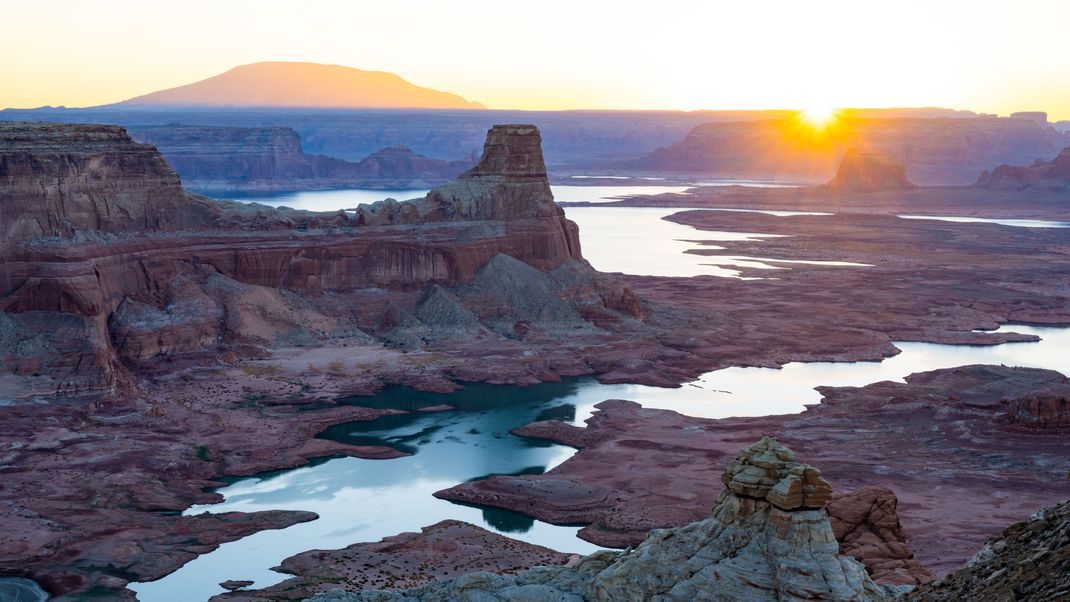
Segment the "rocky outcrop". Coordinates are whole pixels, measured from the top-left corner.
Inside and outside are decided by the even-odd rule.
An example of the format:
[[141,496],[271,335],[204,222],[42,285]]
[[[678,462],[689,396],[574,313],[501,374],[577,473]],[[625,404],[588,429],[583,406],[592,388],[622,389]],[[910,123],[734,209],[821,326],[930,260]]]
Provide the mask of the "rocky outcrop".
[[[827,467],[822,476],[850,491],[832,499],[828,507],[844,553],[860,558],[878,582],[901,584],[926,581],[926,568],[939,576],[957,568],[987,539],[1015,517],[1027,517],[1039,505],[1065,499],[1069,490],[1065,478],[1070,467],[1063,431],[1022,425],[1010,420],[1016,399],[1029,399],[1067,384],[1067,377],[1053,371],[995,366],[969,366],[910,375],[904,383],[886,381],[862,387],[819,388],[824,399],[800,414],[749,418],[701,419],[622,400],[603,401],[582,429],[552,420],[533,423],[513,432],[519,435],[545,439],[580,448],[570,459],[542,475],[499,475],[441,490],[434,495],[453,501],[509,509],[555,524],[585,524],[578,536],[603,546],[624,547],[637,544],[653,529],[676,527],[700,519],[726,484],[710,475],[738,446],[739,439],[769,435],[804,451],[807,460]],[[896,495],[871,486],[886,482]],[[805,474],[798,479],[805,495]],[[1011,487],[1018,495],[1005,495]]]
[[[536,127],[502,126],[491,129],[482,162],[456,182],[411,202],[390,201],[362,208],[355,217],[342,212],[321,214],[213,201],[184,193],[177,178],[153,147],[134,143],[114,126],[5,125],[0,155],[0,205],[5,227],[0,275],[0,370],[19,377],[9,391],[13,396],[110,390],[129,369],[163,357],[174,359],[228,350],[246,354],[251,346],[309,344],[330,340],[367,341],[371,310],[357,301],[356,290],[398,290],[392,310],[413,311],[427,286],[457,287],[470,282],[491,262],[534,283],[569,259],[580,259],[577,228],[552,201]],[[583,319],[546,296],[556,294],[544,286],[539,297],[554,315]],[[496,283],[477,284],[465,293],[475,297]],[[508,326],[540,316],[518,315]],[[426,307],[428,320],[443,315]]]
[[1066,147],[1052,161],[1037,160],[1029,166],[1021,165],[1000,165],[990,172],[986,170],[981,175],[975,185],[987,188],[1007,190],[1070,190],[1070,147]]
[[211,204],[188,196],[182,188],[178,177],[153,147],[135,143],[122,128],[113,126],[16,123],[0,123],[0,243],[42,237],[72,237],[77,233],[93,231],[106,233],[157,232],[206,227],[214,222],[216,210]]
[[570,566],[540,567],[512,578],[483,572],[403,591],[367,591],[351,595],[338,591],[311,597],[311,601],[363,601],[370,602],[466,599],[522,600],[532,602],[570,600],[606,601],[639,599],[675,601],[710,600],[796,601],[811,600],[865,601],[892,600],[898,589],[875,584],[858,561],[838,553],[838,546],[823,505],[833,491],[817,469],[795,462],[794,454],[771,438],[764,438],[735,457],[722,476],[725,487],[709,517],[683,527],[654,531],[632,551],[595,553]]
[[181,177],[185,187],[216,193],[226,192],[275,191],[355,187],[364,188],[403,188],[433,186],[448,182],[471,166],[475,159],[449,161],[426,158],[400,146],[384,148],[357,162],[303,153],[300,136],[292,128],[252,128],[193,126],[169,126],[134,126],[128,130],[135,140],[156,146]]
[[903,599],[910,602],[952,602],[962,600],[1028,600],[1047,601],[1066,600],[1070,594],[1070,500],[1040,510],[1028,520],[1013,525],[1004,530],[1001,535],[988,542],[963,568],[938,582],[917,588]]
[[898,498],[889,488],[869,486],[844,493],[834,492],[825,508],[842,554],[850,556],[863,563],[871,577],[879,583],[902,585],[915,585],[932,581],[932,573],[915,560],[897,512]]
[[285,559],[278,569],[295,577],[268,588],[216,596],[212,602],[257,602],[269,600],[299,600],[336,589],[355,592],[365,589],[404,589],[453,578],[474,572],[487,572],[503,575],[515,575],[535,566],[564,565],[574,557],[544,547],[516,540],[461,521],[446,520],[424,528],[418,533],[405,533],[385,538],[379,542],[355,544],[339,550],[312,550]]
[[1051,432],[1070,430],[1070,385],[1057,385],[1050,388],[1032,392],[1006,400],[1007,406],[1005,418],[1010,423],[1028,428]]
[[916,187],[908,180],[905,168],[882,153],[875,151],[865,151],[855,148],[847,149],[840,163],[836,175],[826,186],[829,191],[837,193],[864,193],[899,190],[907,190]]
[[563,211],[554,204],[541,147],[541,137],[537,127],[529,125],[494,126],[488,134],[481,159],[477,165],[457,178],[457,181],[433,190],[425,199],[408,202],[386,201],[357,207],[358,222],[367,225],[377,225],[434,221],[462,221],[498,219],[549,218],[564,215]]
[[695,126],[681,142],[657,150],[638,160],[626,164],[629,168],[660,172],[678,172],[727,177],[771,178],[802,181],[826,181],[834,173],[846,149],[856,147],[879,151],[905,167],[915,182],[926,185],[967,184],[981,171],[999,163],[1024,163],[1038,156],[1050,156],[1068,144],[1066,136],[1047,125],[1030,119],[986,117],[960,118],[870,118],[845,114],[827,128],[817,130],[794,119],[765,120],[730,123],[709,123]]

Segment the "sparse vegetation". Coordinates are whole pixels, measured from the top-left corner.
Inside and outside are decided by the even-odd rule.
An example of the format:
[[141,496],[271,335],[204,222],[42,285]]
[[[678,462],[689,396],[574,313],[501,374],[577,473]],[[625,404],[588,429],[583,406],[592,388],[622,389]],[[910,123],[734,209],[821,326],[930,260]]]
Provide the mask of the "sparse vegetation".
[[280,371],[280,367],[274,364],[249,364],[241,367],[241,369],[246,375],[260,377],[265,377],[277,375]]

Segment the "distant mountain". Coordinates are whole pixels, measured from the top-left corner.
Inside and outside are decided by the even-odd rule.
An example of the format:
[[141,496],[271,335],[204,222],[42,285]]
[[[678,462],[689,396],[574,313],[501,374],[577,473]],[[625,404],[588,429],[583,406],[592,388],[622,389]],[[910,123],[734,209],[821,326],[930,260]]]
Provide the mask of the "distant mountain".
[[109,106],[122,107],[260,107],[307,108],[413,108],[436,109],[481,109],[486,107],[456,95],[418,86],[392,73],[362,70],[343,66],[300,62],[262,62],[236,67],[219,75],[197,82],[140,96]]

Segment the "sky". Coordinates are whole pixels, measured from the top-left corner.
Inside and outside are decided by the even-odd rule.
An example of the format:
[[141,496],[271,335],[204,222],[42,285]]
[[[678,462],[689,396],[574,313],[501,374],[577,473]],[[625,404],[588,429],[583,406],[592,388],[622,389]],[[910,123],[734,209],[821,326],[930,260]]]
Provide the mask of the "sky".
[[238,65],[267,60],[311,61],[393,72],[417,84],[458,94],[499,109],[722,109],[940,106],[1004,114],[1018,110],[1046,110],[1053,119],[1070,119],[1070,54],[1064,48],[1070,25],[1070,0],[863,0],[633,1],[571,0],[514,1],[323,0],[171,0],[0,0],[4,31],[0,41],[0,107],[85,106],[108,103],[210,77]]

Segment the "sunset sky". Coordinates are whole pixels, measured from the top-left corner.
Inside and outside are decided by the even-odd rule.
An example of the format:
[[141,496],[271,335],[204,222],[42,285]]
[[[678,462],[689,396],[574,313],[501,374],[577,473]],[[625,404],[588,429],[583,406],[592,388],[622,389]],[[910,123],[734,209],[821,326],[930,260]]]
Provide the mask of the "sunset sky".
[[0,69],[0,107],[85,106],[113,102],[216,75],[236,65],[267,60],[312,61],[394,72],[417,84],[455,93],[493,108],[550,109],[591,108],[683,109],[942,106],[1005,114],[1015,110],[1047,110],[1054,119],[1070,119],[1070,56],[1064,43],[1070,30],[1070,1],[899,0],[706,2],[674,0],[647,2],[556,0],[516,2],[474,0],[365,2],[316,0],[227,0],[168,2],[149,0],[76,1],[36,0],[5,3]]

